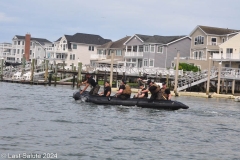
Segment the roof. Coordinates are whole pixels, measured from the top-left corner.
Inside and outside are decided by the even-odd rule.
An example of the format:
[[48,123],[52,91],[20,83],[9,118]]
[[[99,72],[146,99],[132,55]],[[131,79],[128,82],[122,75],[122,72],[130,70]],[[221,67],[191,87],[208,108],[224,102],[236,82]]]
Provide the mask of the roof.
[[120,39],[114,42],[109,42],[102,45],[97,48],[109,49],[107,48],[121,49],[125,48],[124,42],[125,43],[130,37],[131,36],[127,36],[125,37]]
[[[52,43],[52,42],[46,39],[42,38],[37,38],[31,37],[31,40],[33,40],[37,41],[42,44],[47,43]],[[19,39],[21,39],[25,40],[25,36],[21,36],[17,35],[15,36]]]
[[[177,40],[180,40],[188,36],[179,35],[181,36],[164,36],[156,35],[152,36],[146,35],[135,34],[135,36],[136,36],[144,43],[151,43],[164,44],[168,44],[173,42]],[[129,39],[127,39],[129,40],[124,43],[127,43],[131,38],[135,37],[133,36]]]
[[161,36],[156,35],[152,36],[144,42],[153,43],[158,43],[167,44],[176,40],[180,39],[184,37],[187,37],[185,36]]
[[142,40],[145,42],[147,40],[153,36],[146,35],[136,34],[136,36],[137,36]]
[[225,28],[220,28],[207,26],[203,26],[199,25],[198,27],[202,29],[206,34],[223,35],[234,33],[239,32],[240,30],[231,29]]
[[[64,35],[66,38],[68,42],[68,43],[73,42],[78,43],[89,44],[102,45],[112,40],[108,39],[105,39],[98,35],[89,34],[81,33],[77,33],[73,35]],[[60,41],[62,39],[60,38],[56,41]]]

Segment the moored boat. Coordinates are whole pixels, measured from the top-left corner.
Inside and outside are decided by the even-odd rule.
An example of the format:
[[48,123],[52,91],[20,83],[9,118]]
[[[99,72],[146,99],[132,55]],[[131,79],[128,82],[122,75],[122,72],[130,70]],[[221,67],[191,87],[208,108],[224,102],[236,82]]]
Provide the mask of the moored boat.
[[89,95],[88,92],[85,91],[85,92],[81,94],[79,92],[75,92],[72,97],[76,100],[82,100],[87,102],[91,102],[95,104],[108,105],[115,105],[132,106],[136,106],[144,108],[162,109],[171,110],[186,109],[190,108],[186,105],[180,102],[171,100],[151,100],[147,98],[140,99],[132,98],[125,100],[111,96],[110,97],[98,96]]

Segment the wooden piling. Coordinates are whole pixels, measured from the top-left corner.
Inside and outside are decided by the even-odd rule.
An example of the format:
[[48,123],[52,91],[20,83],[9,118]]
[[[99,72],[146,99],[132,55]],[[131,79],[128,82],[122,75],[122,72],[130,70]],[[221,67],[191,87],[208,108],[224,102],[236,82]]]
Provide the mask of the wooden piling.
[[51,86],[52,74],[53,73],[50,73],[48,78],[49,82],[48,81],[49,86]]
[[54,82],[54,86],[56,86],[57,82],[57,76],[58,64],[57,65],[55,61],[54,64],[55,62],[55,75]]
[[77,87],[79,88],[82,82],[82,77],[81,73],[82,69],[82,63],[80,62],[78,62],[78,76]]
[[46,64],[45,62],[45,82],[47,82],[48,74],[48,66],[49,60],[45,60]]
[[1,78],[0,76],[1,80],[3,80],[3,63],[4,59],[1,59]]
[[179,55],[180,57],[179,50],[177,54],[176,68],[175,73],[175,77],[174,90],[175,96],[178,96],[177,88],[178,84],[178,74],[179,70],[178,72],[179,66]]
[[222,79],[222,82],[221,93],[223,93],[224,87],[224,79]]
[[73,89],[75,86],[75,74],[73,74]]
[[34,72],[35,59],[32,59],[31,68],[31,74],[30,81],[33,82]]
[[111,62],[110,75],[110,81],[109,79],[110,83],[110,87],[112,87],[113,75],[113,63],[114,53],[111,53]]
[[208,71],[207,84],[206,91],[206,95],[209,95],[209,91],[210,81],[211,67],[211,58],[209,55],[208,62]]
[[22,70],[21,76],[23,76],[23,75],[25,71],[25,68],[26,60],[24,55],[23,57]]
[[234,96],[235,92],[234,94],[235,88],[235,80],[233,80],[232,83],[232,93]]
[[220,92],[220,84],[221,70],[221,63],[219,63],[218,72],[218,81],[217,90],[217,94],[221,93]]

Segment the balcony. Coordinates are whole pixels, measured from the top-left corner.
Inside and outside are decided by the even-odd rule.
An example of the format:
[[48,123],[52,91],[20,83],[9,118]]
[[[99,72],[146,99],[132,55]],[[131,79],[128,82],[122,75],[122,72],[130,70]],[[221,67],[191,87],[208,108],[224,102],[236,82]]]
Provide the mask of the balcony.
[[125,52],[125,57],[143,57],[143,52]]
[[90,59],[93,60],[99,60],[106,59],[106,55],[98,54],[91,54]]
[[228,59],[237,60],[238,59],[239,61],[240,57],[240,53],[234,53],[236,54],[230,53],[225,53],[221,54],[213,53],[212,59]]

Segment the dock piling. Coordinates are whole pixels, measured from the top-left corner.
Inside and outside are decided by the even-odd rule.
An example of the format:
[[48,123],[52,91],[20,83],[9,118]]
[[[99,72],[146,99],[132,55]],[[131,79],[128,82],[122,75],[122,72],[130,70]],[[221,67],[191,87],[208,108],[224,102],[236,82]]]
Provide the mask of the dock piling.
[[178,80],[178,76],[179,62],[179,57],[180,55],[178,50],[177,53],[177,57],[176,66],[175,77],[174,90],[175,96],[179,95],[178,94],[177,92]]
[[1,78],[0,76],[1,80],[3,80],[3,63],[4,59],[1,59]]

